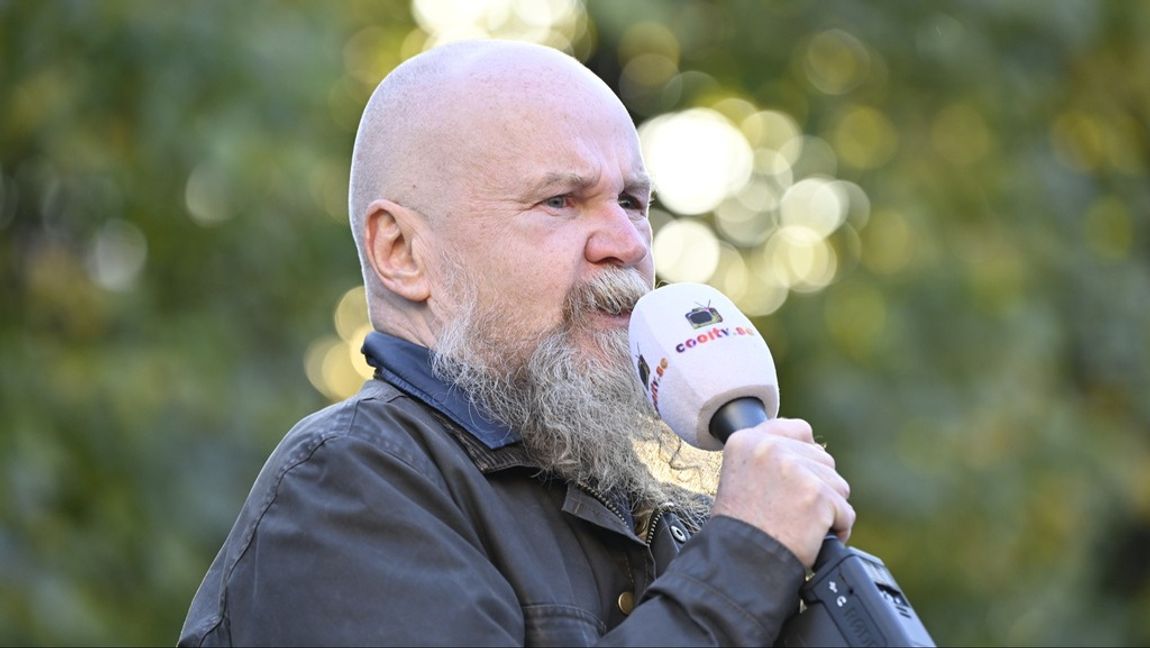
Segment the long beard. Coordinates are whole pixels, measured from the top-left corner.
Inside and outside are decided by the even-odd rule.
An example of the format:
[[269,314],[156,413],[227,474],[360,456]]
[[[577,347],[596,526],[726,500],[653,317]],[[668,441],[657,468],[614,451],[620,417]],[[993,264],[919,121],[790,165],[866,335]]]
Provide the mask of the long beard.
[[632,371],[626,330],[592,330],[580,324],[586,316],[597,311],[612,313],[628,312],[649,287],[637,272],[610,268],[568,293],[561,324],[524,341],[521,333],[529,327],[509,325],[506,318],[515,310],[497,302],[483,307],[475,291],[459,286],[459,311],[440,334],[432,360],[435,375],[464,389],[475,404],[520,433],[529,455],[546,473],[606,491],[622,492],[639,508],[673,506],[698,517],[705,512],[705,500],[696,493],[654,477],[647,463],[693,476],[702,485],[693,490],[712,491],[713,461],[683,461],[682,442],[658,419]]

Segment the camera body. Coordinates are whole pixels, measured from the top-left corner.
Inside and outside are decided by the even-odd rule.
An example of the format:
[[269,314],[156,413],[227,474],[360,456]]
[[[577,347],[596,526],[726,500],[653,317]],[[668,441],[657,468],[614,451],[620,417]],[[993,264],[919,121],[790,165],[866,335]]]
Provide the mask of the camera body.
[[801,610],[786,622],[775,645],[787,648],[873,646],[935,646],[934,642],[883,562],[869,553],[843,545],[836,537],[828,536],[824,541],[814,567],[814,572],[801,589]]

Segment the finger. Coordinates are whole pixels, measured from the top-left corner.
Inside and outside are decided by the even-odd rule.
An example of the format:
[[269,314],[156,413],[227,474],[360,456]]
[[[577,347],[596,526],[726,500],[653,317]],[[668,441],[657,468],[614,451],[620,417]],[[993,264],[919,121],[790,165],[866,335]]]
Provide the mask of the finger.
[[766,434],[785,437],[808,443],[813,443],[813,431],[810,424],[803,419],[775,418],[763,422],[752,428],[747,428],[759,434]]
[[836,465],[836,461],[832,455],[819,445],[814,443],[810,443],[787,437],[789,438],[775,438],[771,440],[776,446],[788,452],[822,465],[834,469]]
[[807,443],[814,444],[813,431],[811,424],[807,420],[796,418],[775,418],[775,423],[781,433],[793,439]]
[[857,518],[857,514],[852,505],[844,499],[838,499],[835,504],[834,520],[831,526],[830,531],[838,537],[844,543],[848,541],[854,524]]
[[849,483],[836,471],[833,468],[820,463],[812,463],[807,467],[816,477],[840,498],[844,500],[849,499],[851,490]]

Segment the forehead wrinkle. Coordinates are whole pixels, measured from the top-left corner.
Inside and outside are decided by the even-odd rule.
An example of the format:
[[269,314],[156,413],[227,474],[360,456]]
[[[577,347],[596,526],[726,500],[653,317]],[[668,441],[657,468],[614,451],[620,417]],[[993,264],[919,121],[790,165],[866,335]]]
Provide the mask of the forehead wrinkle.
[[593,177],[577,172],[548,172],[537,181],[530,185],[529,194],[534,195],[558,188],[573,190],[584,190],[594,187],[599,181],[600,175],[597,171]]
[[[600,183],[601,175],[600,171],[590,175],[577,172],[548,172],[536,181],[531,183],[525,193],[530,198],[557,189],[580,191],[585,191],[593,188]],[[623,192],[641,195],[652,195],[652,181],[645,172],[639,171],[623,181]]]

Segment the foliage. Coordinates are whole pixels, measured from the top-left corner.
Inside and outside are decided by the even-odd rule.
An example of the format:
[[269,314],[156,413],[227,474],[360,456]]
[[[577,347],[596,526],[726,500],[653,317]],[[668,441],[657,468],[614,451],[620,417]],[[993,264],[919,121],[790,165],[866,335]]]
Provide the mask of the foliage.
[[[811,419],[852,483],[860,516],[852,543],[885,559],[939,644],[1150,644],[1150,297],[1150,6],[1132,2],[736,2],[591,1],[573,49],[622,94],[637,120],[732,98],[792,115],[804,133],[830,145],[833,175],[861,187],[870,205],[831,237],[839,264],[832,283],[819,290],[793,291],[779,309],[757,319],[779,362],[784,414]],[[295,420],[328,401],[303,371],[310,348],[335,333],[331,313],[360,277],[345,219],[347,165],[358,114],[376,80],[423,43],[409,3],[46,2],[7,0],[0,5],[0,406],[3,415],[0,644],[173,644],[193,593],[268,451]],[[637,83],[626,65],[645,52],[672,61],[677,85]]]

